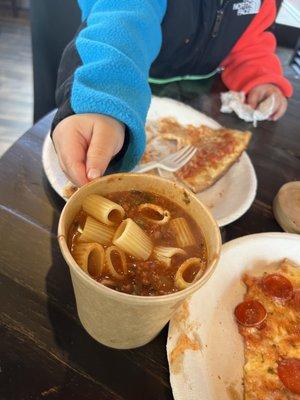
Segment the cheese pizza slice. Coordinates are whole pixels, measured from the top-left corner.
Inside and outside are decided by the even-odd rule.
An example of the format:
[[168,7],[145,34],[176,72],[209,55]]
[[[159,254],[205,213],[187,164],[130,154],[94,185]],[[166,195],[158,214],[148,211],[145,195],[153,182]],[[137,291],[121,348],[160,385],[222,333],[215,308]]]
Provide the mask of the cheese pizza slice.
[[266,273],[261,277],[253,277],[246,275],[244,279],[247,289],[244,301],[235,308],[235,316],[239,327],[239,331],[244,339],[245,356],[244,377],[244,400],[300,400],[300,268],[285,258],[280,264],[279,268],[273,273]]
[[[146,153],[148,156],[144,162],[150,160],[149,153],[154,154],[160,146],[157,141],[164,144],[164,148],[169,148],[171,153],[189,144],[196,147],[197,151],[193,157],[188,163],[175,173],[176,177],[187,185],[192,190],[196,193],[204,190],[211,186],[226,173],[229,168],[238,160],[244,150],[246,149],[251,137],[251,133],[247,131],[245,132],[224,128],[216,129],[212,129],[206,126],[180,125],[175,118],[165,118],[155,122],[156,138],[152,140],[148,143]],[[147,129],[152,129],[149,125]],[[159,157],[162,158],[162,153]]]

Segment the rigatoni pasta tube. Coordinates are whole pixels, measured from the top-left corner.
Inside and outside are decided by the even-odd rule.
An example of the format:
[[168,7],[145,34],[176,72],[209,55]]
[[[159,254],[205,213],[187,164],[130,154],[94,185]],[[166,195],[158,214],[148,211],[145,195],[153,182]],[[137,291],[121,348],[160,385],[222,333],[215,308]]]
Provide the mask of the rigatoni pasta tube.
[[179,290],[183,289],[189,286],[199,279],[203,274],[206,266],[204,262],[199,258],[189,258],[181,264],[175,275],[175,284]]
[[186,247],[195,245],[195,239],[187,222],[184,217],[180,217],[178,218],[172,219],[170,222],[170,227],[175,235],[178,247]]
[[78,243],[73,251],[73,257],[79,266],[87,273],[93,277],[97,278],[101,276],[104,271],[105,259],[105,255],[104,248],[100,244],[96,243]]
[[155,224],[162,225],[166,224],[170,219],[171,215],[169,211],[155,204],[149,203],[144,203],[140,205],[139,204],[138,210],[142,215],[145,219]]
[[132,219],[128,218],[123,221],[117,229],[113,238],[113,244],[120,248],[126,253],[130,254],[138,259],[147,260],[152,252],[153,246],[151,240],[145,232],[132,220]]
[[[128,271],[126,256],[123,250],[115,246],[111,246],[107,248],[105,252],[106,266],[108,273],[114,278],[120,280],[124,278]],[[114,256],[114,252],[116,256],[117,254],[117,260]]]
[[183,249],[172,247],[158,246],[153,249],[153,257],[157,260],[163,264],[168,267],[170,266],[172,261],[172,257],[176,255],[186,255],[186,253]]
[[78,240],[80,242],[95,242],[103,245],[107,245],[111,243],[114,233],[116,229],[114,227],[106,225],[89,216],[87,216],[83,229],[78,229],[80,233]]
[[83,210],[89,215],[101,222],[107,225],[117,225],[123,220],[125,216],[125,212],[123,208],[118,204],[100,195],[93,194],[86,197],[83,202],[82,205]]

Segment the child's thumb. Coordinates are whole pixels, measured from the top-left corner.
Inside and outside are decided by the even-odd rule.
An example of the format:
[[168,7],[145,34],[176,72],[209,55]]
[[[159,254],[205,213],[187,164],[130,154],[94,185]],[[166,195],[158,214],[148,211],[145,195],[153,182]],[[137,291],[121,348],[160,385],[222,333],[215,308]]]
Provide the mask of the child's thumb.
[[247,104],[254,109],[256,109],[259,103],[260,97],[260,93],[258,91],[254,90],[253,90],[248,94],[247,99]]
[[86,161],[86,171],[88,179],[91,180],[95,179],[103,175],[110,161],[114,154],[115,146],[110,137],[103,132],[94,132],[92,136],[91,141],[89,145]]

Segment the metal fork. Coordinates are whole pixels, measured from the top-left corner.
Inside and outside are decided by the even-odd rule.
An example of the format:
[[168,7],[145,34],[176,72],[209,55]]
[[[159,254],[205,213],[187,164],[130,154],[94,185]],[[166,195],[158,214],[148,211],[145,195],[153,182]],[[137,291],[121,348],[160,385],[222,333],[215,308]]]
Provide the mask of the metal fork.
[[140,165],[135,168],[132,172],[145,172],[157,168],[163,169],[167,171],[174,172],[184,166],[194,155],[197,150],[194,146],[189,145],[184,147],[178,151],[167,156],[159,161],[155,161]]

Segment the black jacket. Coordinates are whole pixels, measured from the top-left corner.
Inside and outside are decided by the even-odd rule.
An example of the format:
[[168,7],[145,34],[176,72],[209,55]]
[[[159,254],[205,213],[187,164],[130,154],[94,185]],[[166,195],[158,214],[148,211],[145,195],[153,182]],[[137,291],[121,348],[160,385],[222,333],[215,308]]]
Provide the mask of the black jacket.
[[249,25],[261,7],[261,0],[169,0],[167,10],[162,24],[163,40],[161,50],[150,71],[150,76],[156,78],[166,78],[187,75],[201,75],[210,73],[217,69]]

